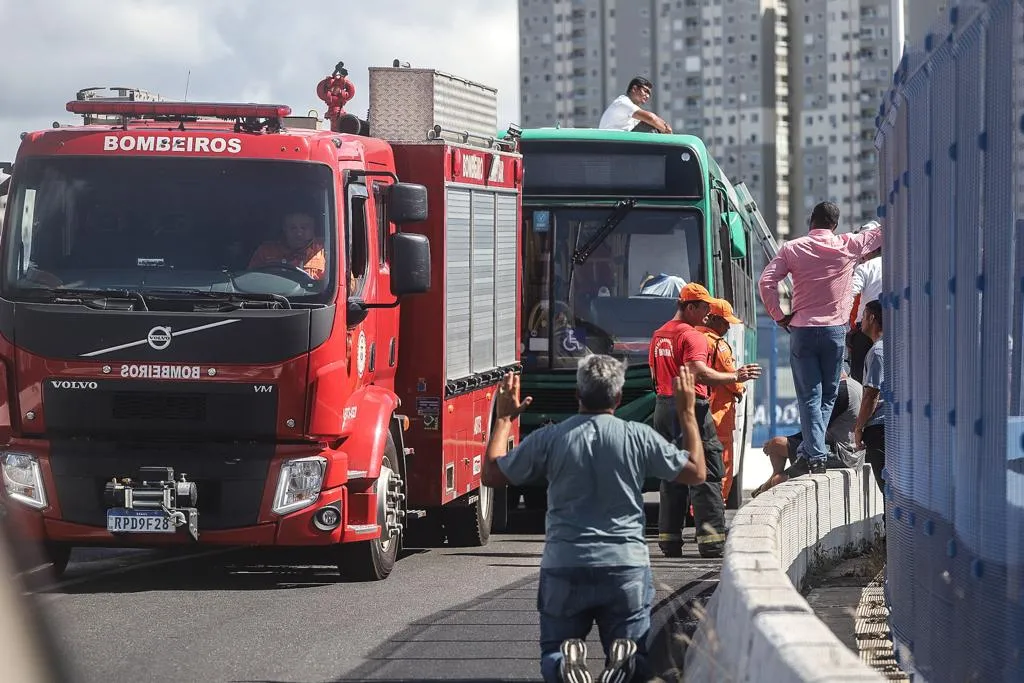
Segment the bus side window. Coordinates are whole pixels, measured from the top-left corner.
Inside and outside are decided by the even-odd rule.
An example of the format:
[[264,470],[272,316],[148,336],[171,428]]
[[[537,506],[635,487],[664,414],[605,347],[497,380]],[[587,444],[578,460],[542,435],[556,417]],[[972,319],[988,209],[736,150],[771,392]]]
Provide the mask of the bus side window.
[[747,252],[744,258],[741,260],[742,270],[745,277],[744,288],[748,293],[744,315],[744,321],[750,320],[752,325],[757,316],[756,305],[756,295],[754,291],[757,275],[754,271],[753,250],[756,246],[752,237],[753,233],[752,229],[745,232],[745,236],[747,243]]
[[719,256],[715,265],[715,271],[719,289],[718,296],[731,302],[735,302],[734,291],[731,242],[728,225],[724,222],[728,204],[724,195],[721,191],[715,191],[715,219],[717,239],[717,251]]

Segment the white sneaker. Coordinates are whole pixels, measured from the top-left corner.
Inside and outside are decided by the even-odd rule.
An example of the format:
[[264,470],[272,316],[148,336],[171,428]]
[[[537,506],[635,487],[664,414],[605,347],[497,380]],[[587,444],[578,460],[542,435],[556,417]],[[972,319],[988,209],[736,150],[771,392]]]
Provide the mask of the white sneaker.
[[562,660],[560,673],[564,683],[593,683],[593,679],[586,665],[587,651],[585,642],[579,639],[568,639],[562,643],[560,649]]

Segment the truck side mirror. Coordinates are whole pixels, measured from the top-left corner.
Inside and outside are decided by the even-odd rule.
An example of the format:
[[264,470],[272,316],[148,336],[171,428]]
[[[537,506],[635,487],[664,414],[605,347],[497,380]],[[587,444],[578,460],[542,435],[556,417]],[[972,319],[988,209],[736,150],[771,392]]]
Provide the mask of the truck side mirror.
[[411,233],[394,233],[391,237],[391,266],[390,271],[391,293],[398,298],[404,295],[424,293],[430,290],[431,280],[431,263],[429,239],[423,235]]
[[399,182],[388,186],[387,209],[388,207],[388,219],[396,224],[401,224],[425,221],[428,216],[428,209],[427,190],[425,186],[419,184]]

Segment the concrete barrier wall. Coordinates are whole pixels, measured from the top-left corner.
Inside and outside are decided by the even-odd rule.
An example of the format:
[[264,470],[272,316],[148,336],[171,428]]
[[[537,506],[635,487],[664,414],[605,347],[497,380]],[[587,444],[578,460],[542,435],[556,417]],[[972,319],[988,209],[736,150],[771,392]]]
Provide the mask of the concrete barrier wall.
[[803,476],[776,487],[740,508],[732,522],[718,588],[705,608],[707,613],[687,651],[684,670],[687,683],[731,681],[801,682],[820,681],[884,681],[883,677],[866,666],[817,618],[799,590],[809,568],[831,555],[836,556],[872,540],[882,524],[882,499],[868,465],[860,469],[833,470],[823,475]]

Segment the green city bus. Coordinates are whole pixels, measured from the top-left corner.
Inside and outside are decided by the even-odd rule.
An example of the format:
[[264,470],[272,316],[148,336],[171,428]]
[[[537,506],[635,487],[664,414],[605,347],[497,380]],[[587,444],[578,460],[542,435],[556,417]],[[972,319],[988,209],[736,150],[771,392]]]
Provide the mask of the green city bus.
[[[740,364],[757,360],[756,279],[752,251],[761,241],[758,225],[766,228],[745,186],[733,186],[699,137],[591,129],[523,129],[519,143],[524,159],[522,239],[523,296],[522,323],[523,395],[533,396],[531,408],[520,417],[523,436],[542,425],[562,420],[576,412],[575,371],[579,358],[589,353],[608,353],[629,363],[619,417],[651,424],[655,398],[648,362],[650,334],[673,315],[680,287],[692,280],[703,284],[715,296],[729,300],[744,325],[734,325],[727,338]],[[727,506],[737,508],[742,498],[742,460],[752,427],[753,401],[745,397],[738,409],[734,442],[734,484]],[[528,508],[544,507],[545,482],[508,491],[508,501],[516,507],[523,497]],[[657,490],[657,481],[651,480],[647,490]]]

